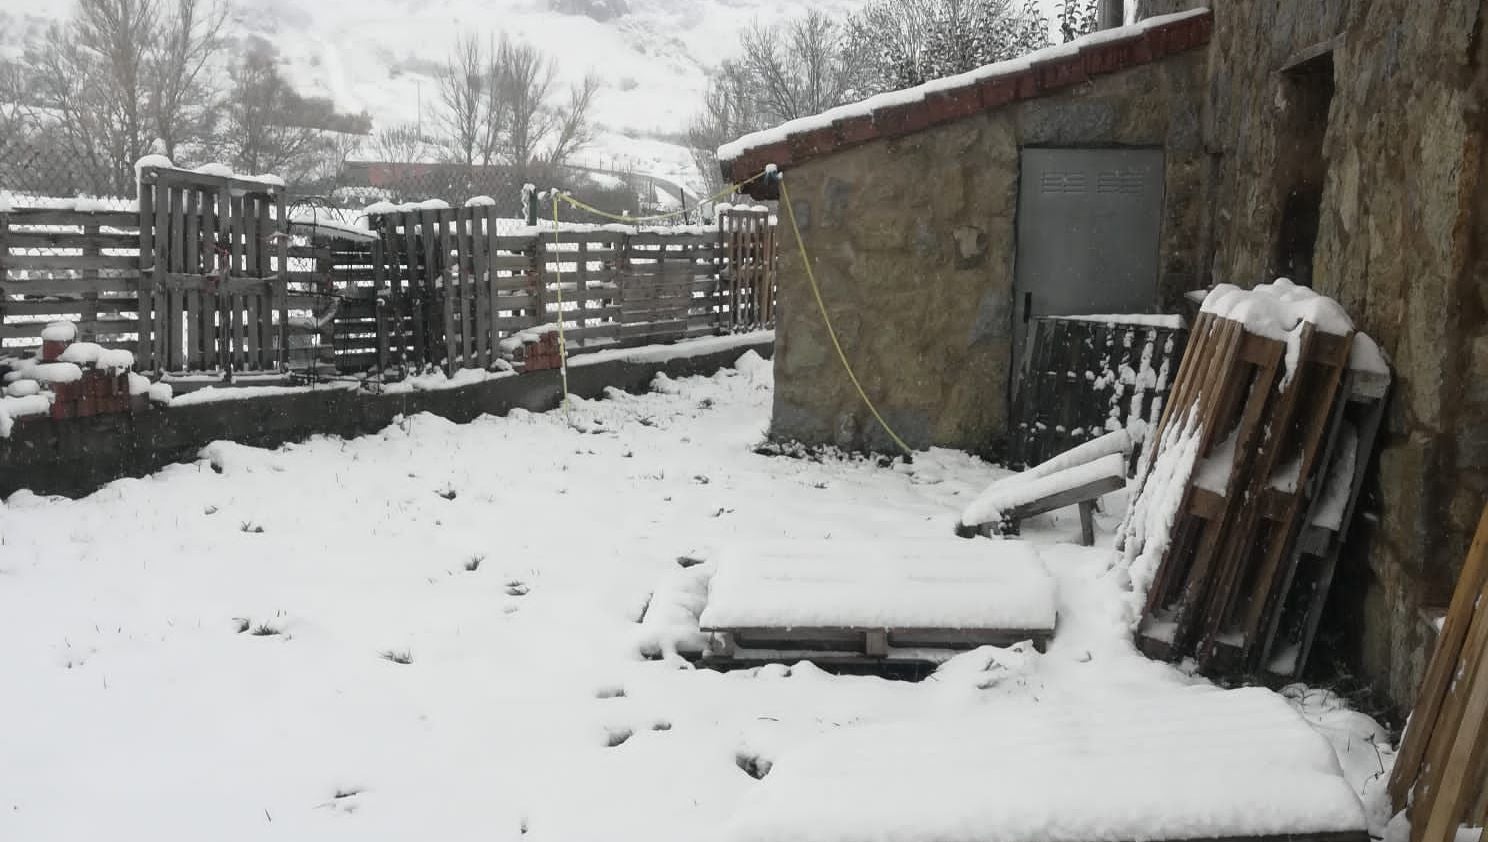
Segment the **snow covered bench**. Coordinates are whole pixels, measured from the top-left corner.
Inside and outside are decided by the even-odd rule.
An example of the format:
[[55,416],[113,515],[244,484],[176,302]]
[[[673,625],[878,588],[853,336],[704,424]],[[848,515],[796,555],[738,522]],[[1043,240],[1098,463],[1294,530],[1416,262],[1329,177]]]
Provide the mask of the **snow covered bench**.
[[1015,543],[962,542],[948,539],[924,541],[833,540],[736,546],[722,553],[709,586],[707,604],[699,618],[699,628],[711,637],[703,661],[728,664],[804,659],[841,665],[892,662],[935,663],[959,651],[984,645],[1008,645],[1029,639],[1041,647],[1053,633],[1056,617],[1055,586],[1033,547]]
[[1017,534],[1023,519],[1072,505],[1079,505],[1083,546],[1094,544],[1093,514],[1095,501],[1105,494],[1125,488],[1127,455],[1132,449],[1132,439],[1126,430],[1118,430],[1074,448],[1026,471],[993,483],[964,510],[956,531],[962,537],[997,534]]
[[774,759],[770,773],[746,794],[719,838],[728,842],[1090,842],[1263,839],[1367,842],[1366,819],[1359,799],[1342,773],[1334,750],[1283,698],[1265,689],[1222,690],[1197,686],[1132,697],[1103,694],[1071,702],[1017,698],[990,699],[974,714],[939,720],[843,727]]

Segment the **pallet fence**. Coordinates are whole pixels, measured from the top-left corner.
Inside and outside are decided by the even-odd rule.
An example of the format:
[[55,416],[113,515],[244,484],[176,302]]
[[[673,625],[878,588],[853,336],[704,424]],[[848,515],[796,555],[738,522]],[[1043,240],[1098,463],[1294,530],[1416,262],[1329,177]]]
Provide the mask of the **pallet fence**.
[[493,207],[416,208],[371,215],[366,238],[338,237],[334,227],[307,235],[287,214],[285,191],[275,183],[171,168],[144,167],[137,210],[19,209],[0,211],[0,339],[10,354],[35,351],[47,322],[64,319],[78,323],[82,339],[134,351],[139,371],[385,373],[492,366],[503,356],[502,339],[561,321],[572,353],[653,343],[770,326],[774,320],[776,233],[768,212],[758,209],[725,209],[715,225],[641,230],[623,227],[565,226],[556,234],[498,217]]

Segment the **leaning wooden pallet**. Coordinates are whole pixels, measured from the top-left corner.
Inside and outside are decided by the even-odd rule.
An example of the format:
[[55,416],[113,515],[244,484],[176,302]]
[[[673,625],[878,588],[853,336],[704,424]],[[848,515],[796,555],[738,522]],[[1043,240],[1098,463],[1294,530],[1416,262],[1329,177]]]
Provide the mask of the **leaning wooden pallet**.
[[1411,842],[1448,842],[1456,837],[1459,826],[1482,827],[1488,823],[1488,686],[1488,508],[1485,508],[1470,548],[1393,769],[1389,790],[1395,811],[1406,809],[1411,825]]
[[[1388,371],[1371,340],[1355,331],[1337,303],[1282,281],[1247,291],[1225,286],[1211,293],[1191,336],[1170,399],[1146,459],[1120,543],[1128,564],[1141,559],[1153,568],[1138,636],[1141,649],[1156,658],[1194,657],[1208,673],[1253,673],[1270,667],[1281,646],[1286,675],[1296,671],[1309,647],[1379,422]],[[1348,415],[1349,447],[1337,446]]]

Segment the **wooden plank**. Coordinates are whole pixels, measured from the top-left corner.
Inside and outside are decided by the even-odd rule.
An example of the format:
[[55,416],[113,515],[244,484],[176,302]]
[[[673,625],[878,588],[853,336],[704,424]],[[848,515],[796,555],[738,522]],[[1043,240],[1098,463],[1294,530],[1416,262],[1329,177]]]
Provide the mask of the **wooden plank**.
[[425,334],[426,304],[427,293],[424,275],[426,265],[421,259],[422,252],[418,238],[417,214],[409,214],[405,216],[403,258],[406,265],[406,282],[411,330],[412,354],[410,364],[419,369],[430,362]]
[[385,372],[389,367],[390,323],[388,316],[388,305],[390,301],[386,265],[385,244],[383,239],[379,238],[371,244],[374,272],[375,307],[376,331],[376,367],[379,372]]
[[1458,663],[1474,617],[1476,604],[1488,583],[1488,507],[1484,508],[1456,585],[1452,598],[1398,753],[1389,784],[1389,791],[1395,812],[1405,808],[1407,799],[1419,776],[1427,750],[1433,739],[1439,715],[1458,668]]
[[200,271],[214,278],[214,285],[200,292],[201,310],[199,322],[194,323],[200,330],[200,336],[196,346],[200,353],[200,366],[205,370],[215,369],[218,365],[218,331],[217,318],[221,308],[215,286],[216,271],[218,263],[217,246],[218,193],[203,190],[199,195],[200,233]]
[[11,227],[48,226],[67,226],[80,228],[88,226],[133,230],[139,226],[145,209],[142,203],[139,212],[123,211],[75,211],[71,210],[19,208],[8,212],[8,223]]
[[[155,251],[153,222],[154,216],[153,202],[155,193],[153,185],[141,183],[139,187],[139,211],[134,222],[139,228],[139,257],[142,274],[147,267],[153,273],[158,262],[158,256]],[[138,333],[136,349],[136,368],[141,371],[155,370],[153,351],[149,327],[153,322],[152,296],[145,291],[142,283],[138,298]]]
[[[117,318],[101,318],[91,321],[75,321],[80,331],[85,328],[96,334],[111,335],[135,333],[139,323],[134,319]],[[34,339],[39,340],[48,323],[44,321],[30,322],[22,322],[6,321],[0,328],[0,338],[13,339]]]
[[431,293],[438,294],[440,309],[437,314],[431,311],[431,331],[436,337],[436,353],[442,366],[447,374],[452,374],[458,366],[456,342],[456,327],[454,316],[457,291],[452,289],[446,259],[450,251],[450,227],[443,223],[443,211],[424,211],[425,244]]
[[5,262],[7,270],[69,270],[73,271],[102,270],[137,271],[140,265],[138,255],[88,255],[84,254],[70,255],[43,255],[9,254]]
[[[260,296],[256,294],[234,295],[235,307],[240,313],[239,329],[240,355],[244,370],[260,369],[259,327],[260,317],[259,306]],[[261,251],[259,247],[260,231],[256,197],[246,196],[241,199],[242,212],[241,216],[244,253],[243,274],[252,277],[260,277],[262,272],[260,260]]]
[[1488,610],[1475,610],[1455,673],[1458,677],[1444,699],[1410,810],[1412,842],[1451,842],[1459,825],[1465,822],[1475,793],[1468,786],[1482,784],[1469,778],[1469,771],[1478,766],[1488,746]]
[[[184,336],[186,347],[184,362],[189,370],[201,370],[205,368],[202,346],[202,296],[200,290],[190,290],[183,293],[186,312]],[[186,193],[184,210],[185,216],[184,257],[183,270],[190,273],[201,272],[201,261],[200,248],[202,204],[200,190],[191,190]]]
[[477,358],[476,331],[475,315],[477,307],[472,227],[476,225],[477,214],[473,208],[462,208],[457,212],[454,244],[457,250],[456,271],[459,287],[459,309],[461,364],[465,367],[475,367],[479,365]]
[[274,198],[276,217],[275,237],[273,243],[277,263],[274,269],[277,277],[273,287],[273,300],[277,323],[277,349],[271,363],[280,370],[285,372],[288,368],[288,294],[287,279],[283,276],[288,270],[289,222],[284,191],[277,191]]
[[157,370],[170,371],[169,342],[169,298],[164,289],[164,280],[170,269],[175,233],[172,229],[171,190],[157,185],[154,205],[155,213],[155,241],[156,249],[151,287],[152,312],[153,316],[150,326],[152,338],[152,354]]
[[90,299],[77,298],[62,300],[57,299],[6,301],[0,302],[7,317],[22,316],[54,316],[58,318],[73,316],[74,320],[82,318],[84,311],[90,308],[96,314],[137,313],[138,299],[134,296],[127,297],[101,297]]
[[494,359],[493,349],[499,337],[492,324],[497,312],[493,308],[494,288],[490,281],[489,254],[491,238],[497,227],[494,207],[488,206],[475,211],[472,220],[472,243],[477,300],[476,307],[476,329],[478,360],[481,367],[489,369]]
[[131,252],[131,256],[137,259],[139,242],[139,233],[102,233],[97,223],[87,222],[81,232],[35,231],[10,231],[6,239],[7,248],[18,249],[33,249],[107,250]]

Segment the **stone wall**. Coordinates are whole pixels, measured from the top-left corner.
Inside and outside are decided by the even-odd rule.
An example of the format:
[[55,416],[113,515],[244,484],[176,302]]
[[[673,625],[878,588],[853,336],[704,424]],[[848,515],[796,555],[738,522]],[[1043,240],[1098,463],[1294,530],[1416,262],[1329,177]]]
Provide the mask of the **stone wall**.
[[[1166,189],[1161,237],[1160,305],[1172,305],[1197,282],[1203,167],[1200,131],[1204,50],[1196,50],[1089,81],[1067,91],[1013,104],[893,140],[878,140],[790,167],[787,184],[822,294],[844,348],[864,387],[896,431],[915,447],[934,445],[995,453],[1003,439],[1012,338],[1015,223],[1021,145],[1163,147],[1166,151]],[[893,451],[893,445],[861,403],[832,348],[788,230],[782,232],[775,400],[771,436],[810,443]]]
[[1402,709],[1410,704],[1432,642],[1420,609],[1445,603],[1488,491],[1488,191],[1480,181],[1484,160],[1484,105],[1488,100],[1488,52],[1482,34],[1485,12],[1481,0],[1327,0],[1306,3],[1234,0],[1216,3],[1204,140],[1215,166],[1208,200],[1213,279],[1248,285],[1271,278],[1284,189],[1275,177],[1298,153],[1280,130],[1290,105],[1283,66],[1331,49],[1335,84],[1322,147],[1326,166],[1313,267],[1313,286],[1339,300],[1392,358],[1397,380],[1379,472],[1364,520],[1357,525],[1328,622],[1335,633],[1336,655],[1358,667]]

